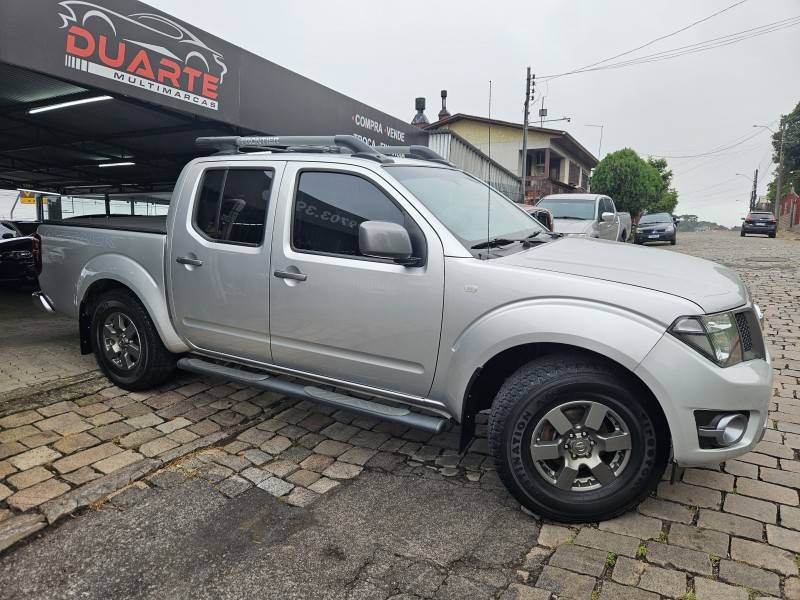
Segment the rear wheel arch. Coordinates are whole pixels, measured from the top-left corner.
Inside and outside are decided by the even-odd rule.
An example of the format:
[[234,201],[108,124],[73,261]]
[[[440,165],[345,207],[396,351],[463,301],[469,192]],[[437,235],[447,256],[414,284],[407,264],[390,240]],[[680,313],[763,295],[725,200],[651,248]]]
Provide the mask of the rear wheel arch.
[[550,355],[571,355],[577,357],[591,357],[607,363],[620,378],[636,388],[643,400],[655,408],[659,418],[669,435],[668,421],[663,409],[652,391],[641,378],[625,366],[599,353],[582,347],[555,343],[531,343],[511,347],[497,354],[473,372],[464,394],[460,418],[461,428],[461,450],[465,448],[474,435],[475,423],[475,416],[480,412],[491,408],[498,393],[506,380],[524,365],[539,358]]
[[84,293],[79,306],[79,329],[81,354],[92,354],[91,333],[91,322],[94,309],[98,300],[106,293],[114,289],[118,289],[126,291],[137,297],[141,303],[141,299],[128,286],[114,279],[101,279],[92,283]]

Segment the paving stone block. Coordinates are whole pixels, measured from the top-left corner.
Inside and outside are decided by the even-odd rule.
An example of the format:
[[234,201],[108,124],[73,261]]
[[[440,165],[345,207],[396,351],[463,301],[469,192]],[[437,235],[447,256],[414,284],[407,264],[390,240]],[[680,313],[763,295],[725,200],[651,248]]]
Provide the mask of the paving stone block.
[[679,482],[674,484],[665,481],[658,484],[658,497],[662,499],[670,500],[688,505],[709,508],[718,509],[721,504],[721,495],[719,491],[697,486],[687,484]]
[[695,578],[695,595],[698,600],[748,600],[749,596],[747,590],[740,587],[737,587],[703,578]]
[[138,429],[157,426],[163,423],[163,419],[154,413],[150,412],[146,412],[145,414],[139,415],[128,419],[124,422],[134,429]]
[[38,411],[43,417],[50,417],[72,411],[78,408],[77,404],[71,401],[63,401],[57,403],[39,408]]
[[45,518],[39,514],[32,513],[17,516],[6,519],[0,522],[0,552],[21,540],[42,529],[46,526]]
[[0,444],[7,444],[18,441],[24,438],[40,433],[40,429],[32,425],[24,425],[10,430],[0,431]]
[[205,436],[210,435],[220,430],[220,426],[217,424],[209,420],[203,420],[188,428],[190,431],[200,436]]
[[183,400],[184,396],[182,395],[176,391],[167,392],[150,397],[143,403],[155,410],[161,410],[171,406]]
[[180,444],[185,444],[195,440],[199,438],[200,436],[184,428],[173,432],[168,434],[167,437],[172,440]]
[[10,496],[14,493],[13,492],[10,488],[5,485],[1,483],[0,484],[0,501],[1,501]]
[[545,589],[555,593],[561,597],[579,600],[590,600],[596,581],[593,577],[578,574],[549,565],[545,565],[537,580],[536,587]]
[[251,445],[241,441],[236,440],[225,445],[222,449],[226,452],[230,454],[238,454],[251,447]]
[[302,469],[291,474],[287,479],[289,482],[302,487],[307,488],[319,479],[321,475],[313,471]]
[[140,454],[132,450],[127,450],[123,452],[115,454],[109,457],[96,462],[92,464],[93,468],[105,474],[108,474],[121,468],[137,462],[143,458],[142,454]]
[[639,539],[624,535],[603,531],[589,527],[584,527],[580,531],[574,541],[575,544],[603,550],[620,555],[635,556],[640,543]]
[[272,456],[260,450],[256,449],[249,449],[242,452],[242,456],[246,459],[251,463],[257,466],[260,466],[269,461],[272,460]]
[[257,484],[268,478],[272,476],[271,473],[264,470],[253,467],[250,467],[243,470],[240,474],[243,477],[249,480],[255,484]]
[[277,477],[284,477],[299,469],[299,465],[291,461],[281,459],[265,464],[263,468]]
[[363,469],[363,467],[347,463],[335,461],[321,473],[328,478],[342,480],[350,479],[360,474]]
[[281,436],[276,436],[259,445],[261,450],[270,454],[275,455],[279,454],[291,446],[291,442],[288,438]]
[[647,560],[660,566],[689,571],[696,574],[712,576],[712,567],[710,559],[708,555],[701,552],[680,547],[651,541],[647,545]]
[[21,439],[19,442],[29,448],[36,448],[45,445],[51,444],[63,438],[61,435],[52,431],[42,432]]
[[125,417],[114,411],[108,411],[93,416],[89,416],[86,420],[95,427],[106,425],[123,420]]
[[38,466],[18,473],[9,477],[6,481],[19,490],[24,489],[53,477],[52,473],[46,469],[40,466]]
[[648,564],[642,561],[620,556],[617,559],[613,568],[612,579],[619,583],[630,586],[637,586],[643,572],[647,568]]
[[69,472],[111,456],[118,453],[122,452],[122,449],[112,443],[107,443],[73,454],[56,461],[53,465],[60,473],[65,473]]
[[767,468],[768,467],[761,467],[760,474],[762,480],[775,484],[796,489],[794,490],[800,489],[800,473]]
[[600,600],[659,600],[659,595],[651,592],[636,588],[623,586],[610,581],[604,583],[600,596]]
[[368,448],[352,448],[340,456],[339,456],[338,460],[342,462],[363,466],[378,452]]
[[329,456],[335,458],[343,454],[348,450],[352,448],[352,446],[348,444],[333,440],[325,440],[319,444],[313,449],[315,453]]
[[324,494],[341,484],[337,481],[326,478],[328,477],[323,477],[318,480],[309,486],[309,489],[319,494]]
[[70,490],[70,486],[63,482],[54,479],[50,479],[40,483],[19,491],[6,499],[7,504],[13,508],[23,512],[40,505],[49,500],[61,495]]
[[118,422],[95,428],[90,431],[91,435],[103,441],[107,441],[125,436],[136,429],[127,422]]
[[777,506],[771,503],[756,499],[736,494],[728,494],[725,500],[724,511],[755,519],[756,520],[769,523],[775,523],[777,515]]
[[308,489],[301,487],[294,487],[286,498],[286,502],[291,505],[299,507],[303,507],[307,506],[316,500],[320,495]]
[[781,444],[765,441],[761,441],[757,445],[754,451],[760,453],[779,458],[794,459],[794,451],[789,447]]
[[91,467],[87,466],[66,474],[60,475],[63,479],[76,486],[79,486],[96,479],[102,476],[102,475],[91,468]]
[[774,468],[778,467],[778,462],[776,458],[762,454],[751,452],[741,456],[736,459],[741,462],[745,462],[767,467]]
[[685,523],[691,523],[693,519],[694,511],[689,509],[684,505],[658,499],[654,498],[648,498],[640,505],[638,509],[642,514],[664,520]]
[[719,490],[727,492],[732,492],[734,488],[734,479],[733,475],[702,469],[688,469],[684,472],[682,480],[686,483]]
[[[789,599],[800,599],[800,579],[796,578],[787,578],[785,582],[784,589],[784,598]],[[760,598],[756,600],[772,600],[770,599],[764,599]]]
[[225,495],[232,498],[237,496],[249,489],[252,485],[250,482],[243,478],[236,475],[232,475],[218,484],[219,491]]
[[179,446],[178,443],[166,437],[161,437],[142,444],[139,448],[139,452],[146,457],[153,457]]
[[300,463],[300,466],[304,469],[320,473],[335,461],[332,457],[320,454],[313,454]]
[[800,532],[768,524],[766,526],[768,543],[773,546],[789,550],[800,555]]
[[685,595],[687,586],[687,577],[685,573],[669,569],[665,569],[645,563],[645,566],[638,582],[638,586],[646,590],[659,593],[672,598],[681,598]]
[[608,552],[605,550],[601,550],[569,544],[557,547],[550,559],[549,564],[556,567],[562,568],[581,573],[598,577],[603,573]]
[[21,471],[27,470],[37,466],[51,463],[63,456],[58,452],[46,447],[40,447],[15,455],[8,460],[15,468]]
[[669,533],[669,543],[675,545],[700,551],[721,557],[727,557],[729,549],[729,535],[718,531],[703,529],[676,523],[671,526]]
[[748,538],[760,541],[763,535],[763,523],[754,520],[727,513],[719,512],[701,508],[697,526],[702,529],[709,529],[723,532],[740,537]]
[[286,496],[295,486],[292,484],[279,478],[272,476],[263,481],[258,484],[259,488],[277,497]]
[[794,506],[799,505],[797,491],[789,488],[765,482],[740,477],[737,481],[737,492],[743,495]]
[[4,417],[0,419],[0,429],[13,429],[22,426],[31,424],[43,418],[36,410],[27,410]]
[[167,463],[199,449],[208,447],[217,443],[228,436],[226,433],[218,431],[202,437],[161,454],[159,457],[162,462]]
[[738,560],[755,566],[779,572],[785,575],[798,575],[798,569],[794,555],[784,550],[772,547],[768,545],[738,538],[733,538],[731,542],[731,556],[734,560]]
[[74,412],[85,418],[88,418],[109,411],[109,409],[106,405],[101,402],[97,402],[95,403],[86,405],[75,408]]
[[247,430],[238,435],[237,439],[255,446],[259,446],[267,441],[274,436],[270,432],[254,427]]
[[749,477],[754,479],[758,477],[758,466],[753,464],[734,460],[730,460],[725,463],[724,468],[725,472],[737,476]]
[[346,442],[359,432],[358,428],[339,422],[335,422],[321,430],[320,433],[333,440],[341,442]]
[[44,431],[55,431],[64,436],[81,432],[92,428],[91,424],[85,421],[77,414],[73,412],[69,412],[36,422],[35,426]]
[[658,519],[649,517],[633,512],[628,512],[620,517],[607,521],[601,522],[598,527],[602,530],[608,531],[641,539],[658,539],[662,530],[662,522]]
[[7,459],[2,461],[0,461],[0,480],[5,478],[12,473],[16,472],[16,470]]
[[171,433],[188,426],[192,424],[192,421],[182,417],[177,417],[165,423],[156,426],[156,429],[164,433]]
[[151,428],[145,428],[132,431],[118,440],[118,443],[125,448],[131,449],[136,448],[152,440],[159,438],[163,434],[155,429]]
[[719,567],[719,578],[724,581],[743,587],[761,591],[769,594],[780,595],[780,577],[774,573],[733,561],[725,560],[721,560]]
[[548,524],[543,524],[539,530],[538,544],[548,547],[554,548],[570,541],[576,536],[575,532],[567,527],[559,526]]
[[233,470],[233,471],[238,472],[250,466],[250,462],[244,457],[230,454],[226,452],[224,452],[214,458],[214,461]]
[[800,509],[784,505],[780,505],[780,510],[781,526],[787,527],[798,530],[800,530]]

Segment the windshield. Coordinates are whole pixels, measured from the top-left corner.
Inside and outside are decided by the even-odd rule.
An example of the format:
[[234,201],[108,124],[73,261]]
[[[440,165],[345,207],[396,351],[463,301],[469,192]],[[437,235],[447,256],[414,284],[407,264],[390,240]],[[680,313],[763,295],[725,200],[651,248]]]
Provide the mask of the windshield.
[[664,213],[657,213],[643,216],[639,221],[639,225],[658,223],[672,223],[673,220],[670,214]]
[[398,165],[385,168],[416,197],[446,227],[468,247],[487,238],[487,211],[488,207],[488,238],[522,238],[546,229],[506,197],[495,191],[479,180],[461,171],[449,169]]
[[554,218],[588,220],[594,220],[595,216],[595,200],[589,200],[563,199],[549,198],[546,197],[535,205],[550,210]]

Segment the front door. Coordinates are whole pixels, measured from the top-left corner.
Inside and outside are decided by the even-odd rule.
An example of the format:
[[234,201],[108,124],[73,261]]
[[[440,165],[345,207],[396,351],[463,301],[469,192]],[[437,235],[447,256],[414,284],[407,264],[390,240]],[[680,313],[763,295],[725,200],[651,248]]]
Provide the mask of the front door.
[[[432,383],[438,351],[442,315],[444,276],[443,248],[435,232],[394,189],[370,170],[344,164],[334,170],[309,164],[288,163],[282,186],[272,256],[270,296],[271,348],[276,365],[358,384],[421,396],[427,395]],[[388,260],[365,257],[358,250],[359,224],[365,220],[391,221],[402,225],[409,231],[415,256],[424,257],[423,266],[405,267]]]
[[615,219],[608,223],[602,219],[602,213],[614,213],[614,208],[611,202],[608,198],[600,198],[598,202],[599,203],[598,212],[598,237],[603,239],[616,240],[617,238],[618,223]]
[[266,235],[271,197],[277,188],[276,168],[242,167],[240,162],[228,168],[196,166],[195,181],[200,180],[191,202],[185,202],[176,215],[173,225],[167,270],[171,277],[171,306],[177,332],[192,346],[200,350],[263,362],[270,362],[268,327],[270,239]]

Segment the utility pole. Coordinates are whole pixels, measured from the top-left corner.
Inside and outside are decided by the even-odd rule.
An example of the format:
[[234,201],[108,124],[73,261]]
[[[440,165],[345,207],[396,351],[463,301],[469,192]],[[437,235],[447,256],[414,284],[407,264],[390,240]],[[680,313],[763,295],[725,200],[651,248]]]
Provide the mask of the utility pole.
[[754,172],[753,183],[753,187],[751,192],[750,205],[750,212],[754,211],[756,207],[757,197],[758,172],[757,167]]
[[587,126],[601,129],[600,130],[600,137],[598,149],[598,155],[597,157],[598,161],[602,159],[601,153],[602,147],[603,132],[604,126],[603,124],[584,124]]
[[522,202],[524,205],[526,201],[527,183],[527,145],[529,114],[530,103],[533,96],[533,92],[535,84],[535,74],[532,79],[531,68],[527,67],[525,99],[524,106],[523,133],[522,160]]
[[778,213],[780,202],[782,184],[783,166],[783,157],[784,141],[786,125],[786,120],[781,119],[780,135],[779,158],[776,182],[776,193],[774,202],[773,213],[776,217],[780,217]]

